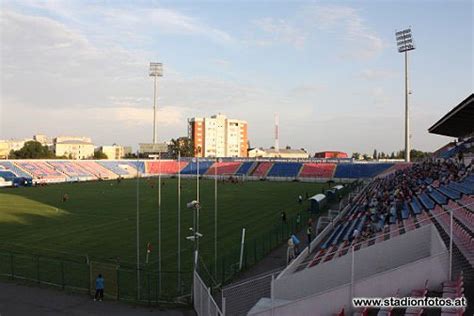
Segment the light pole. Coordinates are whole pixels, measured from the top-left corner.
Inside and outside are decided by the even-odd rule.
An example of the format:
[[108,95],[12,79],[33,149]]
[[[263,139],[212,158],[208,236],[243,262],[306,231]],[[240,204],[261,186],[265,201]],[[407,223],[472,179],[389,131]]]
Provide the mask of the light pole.
[[199,231],[199,217],[200,205],[198,201],[194,200],[188,203],[187,204],[187,208],[193,211],[193,227],[189,229],[194,233],[190,236],[189,236],[185,238],[193,242],[194,242],[194,270],[198,269],[197,268],[198,257],[199,249],[199,238],[202,238],[203,236]]
[[[136,257],[137,263],[136,261],[137,267],[136,266],[137,288],[137,298],[139,301],[140,297],[140,255],[139,246],[140,242],[139,221],[139,215],[140,217],[139,210],[139,169],[137,166],[137,171],[136,178],[137,176],[136,189]],[[138,166],[139,153],[137,150],[137,164]]]
[[157,83],[157,77],[162,77],[163,75],[163,67],[162,63],[151,62],[150,64],[149,71],[149,75],[150,77],[154,77],[154,95],[153,116],[153,144],[156,144],[157,140],[156,116],[156,105]]
[[405,59],[405,66],[404,64],[405,72],[405,162],[410,162],[410,140],[409,117],[409,111],[408,96],[409,92],[408,83],[408,52],[415,49],[410,28],[400,31],[395,32],[397,42],[398,52],[400,53],[404,53]]

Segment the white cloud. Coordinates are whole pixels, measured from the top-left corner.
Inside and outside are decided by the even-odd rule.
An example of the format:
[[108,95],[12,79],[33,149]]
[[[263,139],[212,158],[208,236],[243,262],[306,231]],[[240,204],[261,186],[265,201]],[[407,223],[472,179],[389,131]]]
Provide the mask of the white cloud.
[[359,75],[361,78],[372,81],[373,80],[382,80],[394,77],[398,73],[395,71],[390,70],[374,69],[363,69]]
[[327,6],[319,5],[313,5],[305,8],[304,19],[321,30],[336,33],[342,30],[342,37],[346,40],[351,43],[351,50],[340,56],[362,59],[371,58],[381,52],[385,45],[382,39],[367,25],[365,20],[361,16],[358,10],[350,7],[331,5]]
[[276,19],[267,17],[254,22],[256,26],[260,28],[260,29],[270,37],[263,40],[258,40],[257,44],[263,46],[270,44],[273,42],[279,42],[291,44],[295,47],[299,48],[303,47],[306,41],[306,36],[304,32],[287,21],[283,19]]
[[310,42],[314,42],[317,46],[328,45],[320,42],[321,38],[320,33],[330,34],[333,39],[345,41],[350,48],[338,53],[342,58],[361,59],[366,59],[374,57],[384,49],[385,45],[382,39],[368,26],[366,22],[361,16],[359,11],[351,7],[330,5],[309,5],[303,7],[296,15],[277,19],[268,17],[260,19],[254,22],[263,32],[264,36],[255,38],[252,42],[258,46],[269,46],[274,44],[283,43],[291,44],[294,48],[302,48]]

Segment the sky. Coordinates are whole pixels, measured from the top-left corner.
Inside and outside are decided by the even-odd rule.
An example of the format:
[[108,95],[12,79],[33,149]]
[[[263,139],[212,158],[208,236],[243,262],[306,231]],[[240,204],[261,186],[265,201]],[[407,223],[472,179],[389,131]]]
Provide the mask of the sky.
[[280,120],[280,147],[304,148],[310,151],[339,150],[349,152],[396,151],[404,147],[404,58],[396,49],[394,31],[411,26],[416,47],[409,55],[411,134],[412,147],[432,152],[452,139],[427,133],[427,129],[452,108],[473,92],[473,1],[232,1],[0,1],[0,139],[23,138],[42,133],[50,136],[67,135],[91,136],[95,144],[118,144],[134,146],[152,140],[153,79],[148,76],[149,61],[163,62],[164,75],[158,81],[158,139],[165,141],[187,134],[187,118],[208,116],[219,113],[248,122],[250,147],[268,147],[273,145],[274,115],[278,112]]

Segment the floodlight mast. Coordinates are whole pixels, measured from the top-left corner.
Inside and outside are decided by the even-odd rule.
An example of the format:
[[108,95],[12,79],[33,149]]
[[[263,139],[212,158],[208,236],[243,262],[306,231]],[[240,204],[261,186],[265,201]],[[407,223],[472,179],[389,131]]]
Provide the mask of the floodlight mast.
[[411,32],[411,27],[406,29],[395,33],[397,42],[398,52],[400,53],[404,53],[405,61],[404,65],[405,71],[405,162],[410,162],[410,140],[409,117],[409,103],[408,97],[409,93],[408,82],[408,51],[416,49],[415,48],[413,41]]
[[153,144],[156,144],[157,140],[156,116],[156,106],[157,84],[157,77],[162,77],[163,75],[163,65],[162,63],[150,62],[149,72],[149,76],[154,78],[154,95],[153,116]]

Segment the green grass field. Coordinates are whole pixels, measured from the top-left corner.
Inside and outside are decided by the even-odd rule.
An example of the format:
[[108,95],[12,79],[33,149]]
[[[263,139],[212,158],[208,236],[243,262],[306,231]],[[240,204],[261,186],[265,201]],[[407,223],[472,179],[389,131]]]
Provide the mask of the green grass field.
[[[137,180],[123,180],[119,185],[114,181],[57,184],[39,187],[0,190],[0,251],[11,251],[84,262],[86,254],[91,260],[114,263],[119,256],[121,265],[133,267],[136,262],[136,230]],[[281,225],[280,212],[284,209],[289,219],[309,206],[296,203],[298,195],[320,193],[324,184],[292,182],[273,182],[248,181],[238,184],[218,182],[218,265],[232,265],[238,258],[242,228],[246,227],[246,239],[256,252],[269,252],[265,244],[270,237],[269,232]],[[158,199],[157,180],[139,179],[140,241],[141,263],[145,261],[147,242],[152,242],[153,249],[146,269],[158,269]],[[162,179],[162,230],[161,235],[162,271],[177,271],[177,179]],[[200,216],[200,231],[204,236],[200,242],[200,251],[204,261],[212,267],[214,260],[214,180],[200,180],[201,209]],[[192,224],[192,212],[186,208],[186,203],[196,198],[196,180],[182,180],[181,245],[182,271],[192,271],[192,242],[185,239]],[[70,196],[65,204],[62,199],[64,192]],[[222,263],[222,257],[233,258]],[[268,248],[273,247],[269,240]]]

